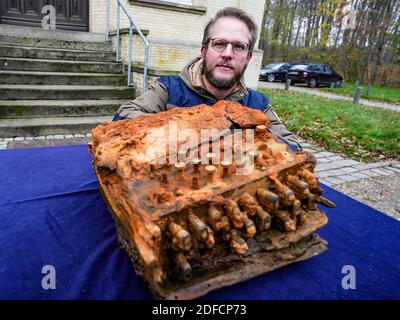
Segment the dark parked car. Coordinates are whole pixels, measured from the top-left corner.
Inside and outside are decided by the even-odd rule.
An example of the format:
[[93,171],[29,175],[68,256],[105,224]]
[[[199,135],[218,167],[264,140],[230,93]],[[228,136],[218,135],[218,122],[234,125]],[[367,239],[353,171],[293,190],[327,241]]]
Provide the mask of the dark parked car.
[[342,75],[337,74],[333,68],[326,64],[315,64],[303,63],[301,64],[293,64],[289,69],[287,73],[287,79],[291,79],[291,84],[300,83],[305,83],[311,87],[316,87],[320,85],[325,85],[330,86],[332,82],[336,86],[340,86],[343,79]]
[[274,63],[263,66],[260,70],[260,73],[259,80],[265,80],[269,82],[272,82],[280,80],[281,81],[286,81],[286,74],[288,70],[292,64],[283,62],[281,63]]

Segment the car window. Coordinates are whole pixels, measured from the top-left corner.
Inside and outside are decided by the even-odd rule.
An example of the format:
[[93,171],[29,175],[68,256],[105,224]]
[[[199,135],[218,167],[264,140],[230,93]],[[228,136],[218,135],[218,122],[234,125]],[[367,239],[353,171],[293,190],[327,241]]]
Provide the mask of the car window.
[[272,63],[264,66],[266,67],[264,68],[269,69],[273,69],[279,64],[275,63]]
[[323,72],[323,70],[321,66],[319,65],[312,65],[310,69],[311,70],[315,72]]
[[294,65],[290,67],[290,70],[298,70],[302,71],[307,70],[308,66],[309,65],[300,64],[298,65]]
[[324,72],[329,73],[333,73],[333,69],[330,67],[326,65],[324,65]]
[[278,70],[285,64],[281,63],[276,63],[269,69]]
[[291,65],[289,64],[285,64],[280,68],[283,70],[288,70],[289,69]]

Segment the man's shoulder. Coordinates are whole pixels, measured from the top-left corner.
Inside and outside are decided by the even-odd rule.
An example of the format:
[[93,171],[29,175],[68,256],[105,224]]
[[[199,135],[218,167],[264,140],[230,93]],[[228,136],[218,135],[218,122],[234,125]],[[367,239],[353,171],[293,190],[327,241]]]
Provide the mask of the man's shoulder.
[[246,88],[249,94],[250,95],[254,97],[256,97],[262,99],[268,99],[269,101],[269,97],[267,95],[257,91],[258,90],[255,90],[251,88],[248,87]]
[[158,82],[164,86],[167,90],[172,87],[184,85],[185,84],[181,77],[178,75],[177,75],[173,74],[175,75],[170,75],[161,77],[157,79],[157,83]]
[[266,95],[255,90],[251,88],[247,88],[248,94],[246,98],[247,102],[247,104],[251,107],[264,110],[270,105],[270,98]]

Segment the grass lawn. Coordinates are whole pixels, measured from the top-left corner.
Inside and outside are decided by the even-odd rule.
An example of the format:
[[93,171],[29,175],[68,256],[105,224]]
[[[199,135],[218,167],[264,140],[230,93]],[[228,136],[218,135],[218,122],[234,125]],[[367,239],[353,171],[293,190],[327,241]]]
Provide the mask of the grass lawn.
[[367,162],[388,159],[400,160],[400,112],[393,111],[359,105],[354,105],[350,102],[341,100],[333,100],[309,94],[290,92],[279,90],[268,90],[263,89],[259,90],[271,98],[274,109],[290,131],[294,132],[303,138],[330,151],[342,154],[350,158]]
[[[395,104],[400,104],[400,88],[387,87],[381,86],[372,86],[370,91],[370,95],[366,97],[366,92],[369,85],[358,85],[363,88],[362,94],[362,98],[364,99],[380,101]],[[354,97],[356,90],[354,83],[347,83],[345,82],[344,88],[329,88],[323,87],[319,89],[323,91],[328,91],[334,93],[342,95],[350,96]]]

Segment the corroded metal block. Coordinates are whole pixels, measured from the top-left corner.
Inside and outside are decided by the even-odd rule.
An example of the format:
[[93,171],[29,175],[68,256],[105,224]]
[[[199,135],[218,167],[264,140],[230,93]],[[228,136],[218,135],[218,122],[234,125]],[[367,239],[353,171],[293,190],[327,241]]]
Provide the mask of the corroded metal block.
[[318,180],[313,173],[316,161],[312,154],[305,152],[294,153],[280,139],[270,132],[270,124],[262,112],[244,107],[234,102],[221,101],[211,107],[203,105],[190,108],[176,108],[166,112],[142,116],[136,119],[101,124],[92,131],[93,140],[88,146],[93,155],[93,163],[102,193],[115,220],[119,241],[131,258],[136,272],[144,278],[157,298],[172,299],[192,299],[203,295],[210,291],[243,281],[293,262],[307,259],[326,250],[326,242],[313,233],[327,223],[327,216],[317,208],[316,203],[333,206],[331,202],[323,197]]

